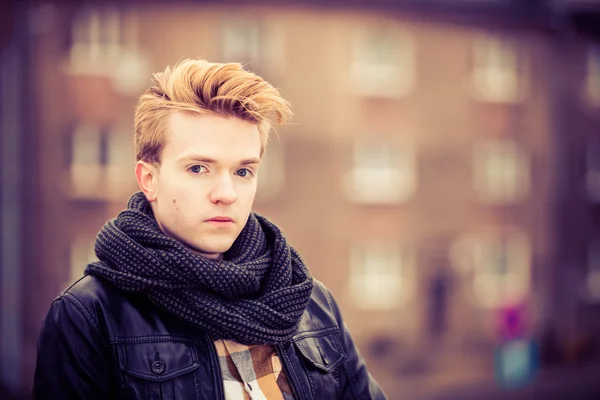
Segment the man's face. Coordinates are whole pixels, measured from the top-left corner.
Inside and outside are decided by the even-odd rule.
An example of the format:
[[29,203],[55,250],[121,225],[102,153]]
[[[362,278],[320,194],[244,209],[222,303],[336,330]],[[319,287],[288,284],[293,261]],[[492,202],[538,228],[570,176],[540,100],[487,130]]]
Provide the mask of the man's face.
[[164,233],[182,242],[192,249],[210,258],[218,258],[229,249],[245,225],[251,211],[257,187],[257,174],[260,163],[261,143],[257,126],[240,119],[180,112],[173,112],[169,118],[160,167],[149,167],[155,171],[148,180],[155,193],[145,193],[152,204],[155,217]]

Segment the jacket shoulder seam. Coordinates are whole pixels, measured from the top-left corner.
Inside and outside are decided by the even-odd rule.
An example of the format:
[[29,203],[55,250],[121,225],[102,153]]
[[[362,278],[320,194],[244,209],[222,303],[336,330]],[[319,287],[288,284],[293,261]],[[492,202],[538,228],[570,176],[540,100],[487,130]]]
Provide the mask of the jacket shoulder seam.
[[92,315],[81,301],[70,292],[65,292],[62,297],[74,306],[79,312],[98,333],[100,333],[99,325],[94,319]]

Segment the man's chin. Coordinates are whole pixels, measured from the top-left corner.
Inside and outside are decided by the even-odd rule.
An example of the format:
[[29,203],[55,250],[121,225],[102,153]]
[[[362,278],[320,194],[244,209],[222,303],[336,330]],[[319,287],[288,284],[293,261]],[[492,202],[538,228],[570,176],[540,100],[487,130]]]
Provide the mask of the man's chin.
[[207,247],[191,246],[188,245],[191,251],[196,254],[207,258],[214,259],[222,259],[224,254],[231,246],[224,245]]

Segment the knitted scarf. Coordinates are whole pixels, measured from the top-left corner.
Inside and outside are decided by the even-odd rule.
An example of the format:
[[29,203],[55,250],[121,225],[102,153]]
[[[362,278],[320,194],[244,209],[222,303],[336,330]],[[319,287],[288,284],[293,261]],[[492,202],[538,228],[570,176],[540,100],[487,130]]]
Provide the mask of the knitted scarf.
[[108,281],[123,291],[143,293],[163,309],[209,333],[213,339],[231,339],[243,344],[277,344],[289,341],[295,332],[312,293],[313,280],[298,253],[288,244],[278,227],[259,214],[251,213],[245,226],[222,260],[213,260],[193,253],[182,243],[163,234],[154,218],[150,205],[142,193],[138,192],[131,197],[127,208],[114,219],[107,222],[98,234],[94,249],[99,260],[86,266],[85,274],[97,276]]

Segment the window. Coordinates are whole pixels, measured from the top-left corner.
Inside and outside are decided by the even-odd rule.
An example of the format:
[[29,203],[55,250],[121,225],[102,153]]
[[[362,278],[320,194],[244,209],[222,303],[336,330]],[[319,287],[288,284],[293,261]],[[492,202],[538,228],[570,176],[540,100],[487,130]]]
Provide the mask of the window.
[[271,75],[282,70],[283,64],[285,48],[281,31],[274,26],[267,25],[257,20],[253,20],[246,18],[233,18],[223,25],[222,57],[224,62],[237,62],[241,63],[251,71],[261,74]]
[[351,296],[357,308],[368,309],[393,309],[406,303],[413,296],[415,280],[414,273],[415,269],[412,254],[399,246],[372,243],[353,246],[351,254],[350,274],[348,283]]
[[269,142],[268,148],[263,155],[258,175],[258,183],[256,199],[258,202],[262,201],[266,201],[275,197],[282,191],[285,184],[285,161],[283,146],[279,140],[274,140]]
[[600,45],[590,47],[588,51],[587,63],[586,88],[587,96],[591,105],[594,107],[600,107]]
[[137,95],[147,86],[147,78],[151,72],[151,67],[148,58],[138,47],[138,15],[134,9],[129,9],[126,13],[113,6],[99,7],[85,7],[73,18],[68,70],[69,74],[95,75],[106,76],[112,80],[112,87],[121,94],[128,95]]
[[589,301],[595,303],[600,303],[600,238],[597,238],[591,242],[588,249],[588,254],[586,280],[586,290]]
[[391,98],[405,96],[412,92],[415,86],[416,78],[416,45],[414,39],[408,32],[390,27],[358,31],[354,39],[350,74],[354,89],[361,96]]
[[135,183],[133,171],[133,144],[128,134],[114,126],[107,130],[94,124],[82,123],[75,127],[70,138],[70,161],[69,165],[70,179],[68,191],[72,197],[81,198],[94,198],[98,199],[119,198],[128,193],[135,190]]
[[469,296],[479,308],[495,308],[520,303],[528,293],[530,284],[530,247],[528,238],[524,232],[516,229],[497,232],[490,232],[466,235],[456,242],[452,249],[451,258],[455,267],[468,277],[471,283],[469,292]]
[[390,204],[405,202],[415,193],[417,185],[415,146],[411,139],[406,139],[402,142],[393,142],[375,138],[366,138],[357,140],[354,147],[353,160],[353,166],[344,181],[344,191],[347,197],[356,203]]
[[251,63],[260,63],[261,59],[261,33],[260,24],[247,21],[237,21],[225,25],[223,36],[223,55],[224,61],[232,62]]
[[86,266],[90,263],[97,260],[94,249],[95,243],[95,237],[78,237],[71,243],[70,254],[70,265],[69,282],[73,282],[82,277]]
[[135,158],[133,144],[129,130],[126,126],[121,126],[115,125],[108,130],[104,137],[106,149],[106,164],[105,168],[106,180],[106,191],[108,196],[112,198],[125,198],[137,189],[137,185],[134,173],[134,160]]
[[521,42],[511,39],[485,35],[477,38],[474,43],[473,50],[473,60],[472,83],[475,98],[479,100],[493,102],[510,103],[522,101],[526,95],[527,83],[526,77],[527,61],[525,57],[525,49]]
[[475,143],[473,158],[473,184],[479,198],[486,202],[494,204],[503,204],[523,200],[528,194],[530,183],[528,158],[525,153],[515,141],[507,139],[482,139]]
[[70,173],[70,194],[75,197],[87,197],[97,192],[99,188],[103,187],[103,158],[102,149],[103,135],[100,127],[92,124],[82,123],[76,126],[71,136],[71,153],[69,169]]
[[586,152],[586,175],[585,177],[586,189],[589,200],[594,203],[600,203],[600,137],[594,136],[587,147]]
[[107,6],[102,8],[90,7],[85,7],[74,16],[72,25],[69,67],[71,73],[106,74],[121,55],[122,39],[122,16],[117,8],[113,6]]

